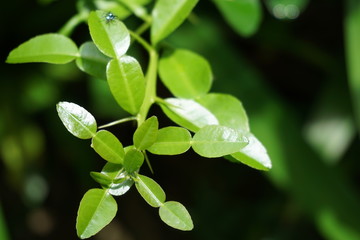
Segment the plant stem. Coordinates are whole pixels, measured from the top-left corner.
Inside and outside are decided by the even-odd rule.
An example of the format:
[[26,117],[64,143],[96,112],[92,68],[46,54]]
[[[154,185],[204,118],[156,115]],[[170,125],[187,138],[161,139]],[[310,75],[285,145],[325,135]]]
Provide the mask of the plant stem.
[[78,26],[81,22],[85,22],[88,17],[89,13],[84,11],[83,11],[79,13],[70,18],[65,24],[58,32],[58,33],[66,36],[70,36],[73,31],[77,25]]
[[129,118],[125,118],[115,121],[112,122],[98,127],[98,129],[100,129],[112,126],[126,122],[131,121],[137,120],[137,118],[135,117],[127,117]]

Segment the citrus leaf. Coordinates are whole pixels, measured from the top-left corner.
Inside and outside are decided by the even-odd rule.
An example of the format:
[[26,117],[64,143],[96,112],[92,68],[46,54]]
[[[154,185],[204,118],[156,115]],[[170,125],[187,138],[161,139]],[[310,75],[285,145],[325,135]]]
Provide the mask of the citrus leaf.
[[135,183],[137,190],[147,203],[153,207],[159,207],[165,202],[166,196],[162,188],[152,179],[148,177],[138,174]]
[[190,148],[191,144],[191,135],[189,131],[184,128],[178,127],[167,127],[159,130],[158,133],[157,138],[155,142],[151,147],[147,149],[150,153],[161,155],[173,155],[180,154],[186,152]]
[[192,146],[195,152],[199,154],[200,156],[212,158],[216,157],[220,157],[237,152],[248,144],[247,138],[242,134],[234,129],[223,126],[213,125],[202,127],[194,136],[192,142]]
[[92,138],[95,134],[97,129],[97,124],[95,118],[86,110],[82,107],[76,104],[68,102],[59,102],[56,107],[57,107],[57,111],[60,118],[62,122],[69,132],[75,136],[81,139],[88,139]]
[[133,136],[133,138],[134,146],[139,150],[144,150],[148,148],[155,142],[157,138],[158,128],[158,121],[156,116],[153,116],[149,118],[138,127],[135,132]]
[[116,214],[117,210],[117,204],[113,197],[105,190],[101,189],[90,189],[83,197],[80,203],[76,224],[77,234],[81,239],[89,238],[90,237],[97,233],[108,224],[109,224]]
[[142,165],[144,161],[144,154],[139,151],[135,149],[131,149],[125,154],[124,161],[124,168],[126,171],[126,172],[130,174],[134,172],[139,170]]
[[124,171],[124,169],[122,165],[108,162],[109,163],[106,163],[101,172],[103,174],[107,176],[111,179],[112,183],[108,186],[108,190],[111,195],[118,196],[125,194],[132,186],[135,182],[129,177],[127,175]]
[[111,185],[112,181],[112,179],[108,176],[102,173],[96,172],[90,172],[90,176],[98,183],[102,186],[102,187],[107,188]]
[[8,63],[18,63],[41,62],[57,64],[64,64],[69,62],[73,60],[80,55],[77,47],[75,43],[69,38],[63,35],[59,34],[52,34],[46,34],[34,37],[18,46],[18,47],[11,51],[6,61]]
[[102,130],[97,132],[95,136],[92,139],[92,145],[91,145],[94,149],[101,157],[107,161],[114,163],[121,164],[123,163],[123,161],[125,153],[122,145],[120,141],[111,132],[104,130]]
[[159,64],[159,73],[162,81],[174,96],[181,98],[195,98],[205,94],[210,90],[213,78],[211,68],[206,59],[196,53],[182,49],[178,49],[165,52],[161,58]]
[[193,229],[193,223],[190,215],[186,209],[181,203],[173,201],[168,201],[170,202],[165,202],[159,209],[159,214],[162,221],[173,228],[185,231],[189,231]]

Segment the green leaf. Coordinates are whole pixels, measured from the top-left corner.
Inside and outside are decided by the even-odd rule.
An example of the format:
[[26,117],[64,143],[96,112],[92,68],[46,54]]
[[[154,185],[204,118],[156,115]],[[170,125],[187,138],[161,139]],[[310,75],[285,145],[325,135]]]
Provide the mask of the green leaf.
[[273,15],[275,17],[279,19],[283,19],[285,20],[292,19],[296,19],[305,8],[310,0],[267,0],[269,1],[264,1],[267,6],[269,10]]
[[148,148],[156,141],[158,132],[158,121],[156,116],[153,116],[149,118],[143,123],[138,127],[133,136],[133,140],[135,147],[139,150],[144,150]]
[[57,111],[60,118],[62,122],[69,132],[75,136],[81,139],[88,139],[92,138],[95,134],[97,129],[97,124],[95,118],[86,110],[80,106],[76,104],[68,102],[59,102],[56,107],[57,107]]
[[165,201],[166,197],[165,193],[161,187],[152,179],[148,177],[138,174],[136,179],[135,181],[135,185],[138,191],[147,203],[153,207],[160,207]]
[[168,201],[170,202],[165,202],[159,209],[159,214],[162,221],[173,228],[185,231],[189,231],[193,229],[193,223],[190,215],[187,210],[181,203],[173,201]]
[[147,149],[150,153],[161,155],[175,155],[180,154],[186,152],[190,148],[191,144],[191,135],[189,131],[183,128],[179,127],[167,127],[159,130],[156,141],[151,147]]
[[110,184],[111,186],[112,180],[109,176],[108,176],[102,173],[96,172],[90,172],[90,176],[98,183],[103,187],[105,188],[109,188]]
[[206,126],[198,131],[193,137],[192,146],[195,152],[201,156],[211,158],[220,157],[240,151],[244,147],[248,144],[248,139],[242,134],[240,132],[228,127],[215,125],[209,125],[211,126]]
[[105,190],[101,189],[90,189],[83,197],[80,203],[76,224],[77,234],[81,239],[89,238],[90,237],[97,233],[108,224],[109,224],[116,214],[117,210],[117,204],[113,197]]
[[163,103],[160,105],[164,113],[173,121],[179,125],[188,129],[194,132],[198,131],[201,128],[208,125],[218,125],[219,123],[216,117],[207,109],[195,101],[194,100],[174,98],[165,98],[165,104]]
[[236,98],[230,95],[226,94],[210,93],[196,100],[199,103],[211,112],[218,120],[220,125],[228,127],[245,132],[249,132],[250,130],[247,115],[245,111],[241,102]]
[[80,58],[77,58],[76,61],[77,66],[83,71],[95,77],[102,79],[106,79],[106,67],[108,63],[110,60],[110,58],[101,53],[98,49],[93,42],[87,42],[83,44],[82,44],[80,48]]
[[245,37],[251,36],[256,32],[259,27],[262,17],[261,4],[259,0],[213,0],[216,5],[227,22],[237,33]]
[[116,59],[111,60],[108,65],[107,72],[108,83],[112,94],[119,105],[125,110],[133,115],[137,114],[143,102],[144,97],[145,93],[145,81],[143,73],[139,64],[135,58],[128,56],[123,56],[122,58]]
[[119,164],[115,164],[108,162],[103,168],[101,172],[103,174],[109,177],[112,181],[112,183],[108,186],[108,190],[111,195],[118,196],[125,194],[131,187],[134,183],[134,182],[131,178],[127,176],[126,172],[124,172],[124,170],[123,166]]
[[98,48],[102,52],[106,55],[114,58],[123,56],[127,51],[130,45],[130,35],[125,25],[121,21],[116,18],[109,22],[105,19],[108,12],[102,11],[97,11],[95,12],[91,12],[89,16],[88,22],[91,36],[93,41]]
[[64,64],[69,62],[73,60],[79,56],[78,48],[73,41],[69,38],[63,35],[57,34],[46,34],[37,36],[23,43],[13,50],[10,53],[6,61],[8,63],[20,63],[39,62],[43,62],[57,64]]
[[131,149],[125,154],[124,163],[124,168],[126,171],[126,172],[130,174],[134,172],[139,170],[142,165],[144,161],[144,154],[139,151],[135,149]]
[[91,145],[98,154],[107,161],[114,163],[121,164],[123,163],[123,161],[125,153],[122,145],[120,141],[110,132],[105,130],[101,130],[96,133],[92,140],[92,145]]
[[250,133],[246,136],[249,141],[249,144],[247,145],[238,152],[231,154],[232,157],[241,162],[253,168],[260,170],[267,170],[271,169],[272,165],[271,161],[264,146],[262,144],[253,134]]
[[155,5],[153,9],[152,14],[153,20],[151,28],[151,42],[155,45],[161,40],[168,36],[171,33],[178,27],[181,25],[181,24],[188,16],[199,0],[171,0],[173,1],[165,0],[158,0]]
[[210,90],[213,78],[211,68],[206,59],[196,53],[182,49],[175,49],[177,50],[167,51],[161,58],[159,64],[159,73],[162,81],[174,96],[181,98],[195,98],[205,94]]

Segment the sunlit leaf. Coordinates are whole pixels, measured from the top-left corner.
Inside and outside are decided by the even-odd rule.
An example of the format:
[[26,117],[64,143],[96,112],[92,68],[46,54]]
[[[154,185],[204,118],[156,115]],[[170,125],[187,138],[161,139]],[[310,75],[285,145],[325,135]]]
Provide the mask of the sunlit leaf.
[[43,62],[57,64],[62,64],[67,63],[73,60],[80,55],[77,47],[73,41],[69,38],[63,35],[57,34],[46,34],[35,37],[23,43],[15,49],[11,51],[6,61],[8,63],[20,63],[39,62]]
[[97,233],[108,224],[109,224],[116,214],[117,210],[117,204],[113,197],[105,190],[101,189],[91,189],[84,195],[80,203],[76,224],[77,234],[81,239],[89,238],[90,237]]
[[92,140],[92,145],[91,145],[98,154],[103,158],[108,161],[113,163],[122,164],[125,153],[122,145],[120,141],[110,132],[105,130],[101,130],[96,133]]
[[145,81],[143,73],[139,64],[135,58],[128,56],[124,56],[118,59],[114,59],[109,62],[107,69],[107,77],[109,86],[112,94],[119,105],[125,110],[130,113],[135,115],[139,110],[143,102],[144,97],[145,93]]
[[165,85],[172,93],[175,96],[181,98],[195,98],[205,94],[210,90],[212,82],[212,72],[209,63],[201,56],[188,50],[180,49],[165,52],[161,58],[159,64],[159,73],[162,81]]
[[132,173],[138,170],[142,165],[144,161],[144,155],[138,150],[134,149],[130,149],[125,155],[124,162],[124,168],[128,173]]
[[138,174],[135,183],[137,190],[147,203],[153,207],[160,207],[165,201],[166,197],[165,193],[161,187],[152,179],[148,177]]
[[165,202],[159,209],[159,215],[163,222],[174,228],[185,231],[189,231],[193,229],[193,223],[190,215],[187,210],[181,203],[173,201],[168,201],[170,202]]
[[224,156],[239,151],[248,144],[248,139],[242,134],[240,132],[228,127],[215,125],[211,125],[201,128],[194,136],[192,142],[192,146],[195,152],[202,156],[211,158]]
[[95,118],[86,110],[80,106],[76,104],[68,102],[59,102],[56,107],[57,107],[57,111],[60,118],[62,122],[69,132],[75,136],[82,139],[87,139],[91,138],[95,135],[97,128],[97,124]]
[[138,127],[133,136],[133,138],[134,146],[139,150],[144,150],[148,148],[156,141],[158,132],[158,121],[156,116],[154,116],[149,118]]
[[218,125],[219,123],[216,117],[207,109],[198,103],[194,100],[186,99],[170,98],[165,99],[165,104],[160,105],[164,113],[173,121],[179,125],[188,129],[194,132],[198,131],[201,128],[208,125]]
[[180,154],[186,152],[190,148],[191,144],[191,135],[189,131],[184,128],[176,127],[167,127],[159,130],[158,133],[157,138],[155,142],[151,147],[147,149],[150,153],[161,155],[173,155]]
[[199,0],[171,0],[173,1],[165,0],[157,0],[152,12],[153,21],[151,27],[151,41],[154,45],[166,37],[176,29],[188,16]]
[[261,4],[259,0],[213,0],[229,25],[239,34],[246,37],[250,36],[256,32],[260,24],[262,17],[262,9]]
[[126,27],[120,20],[116,18],[110,21],[106,19],[108,12],[98,10],[100,11],[91,12],[89,16],[88,22],[91,36],[93,41],[98,48],[102,52],[106,55],[114,58],[123,56],[127,51],[130,45],[130,35]]

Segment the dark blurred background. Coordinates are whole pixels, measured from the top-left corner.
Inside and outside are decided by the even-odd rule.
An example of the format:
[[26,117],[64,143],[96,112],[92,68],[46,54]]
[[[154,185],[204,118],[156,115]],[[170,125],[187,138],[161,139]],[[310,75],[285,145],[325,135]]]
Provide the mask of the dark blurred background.
[[[223,159],[204,159],[190,151],[177,157],[149,156],[155,173],[152,177],[164,188],[168,200],[177,200],[184,204],[192,215],[195,227],[190,233],[171,229],[161,222],[156,209],[151,208],[133,188],[126,195],[116,198],[120,209],[113,222],[92,239],[120,240],[141,239],[243,239],[247,240],[328,239],[360,239],[359,170],[360,143],[355,126],[346,72],[343,22],[345,17],[343,1],[331,0],[312,1],[293,19],[282,19],[264,2],[262,8],[263,19],[257,32],[251,37],[241,37],[225,21],[219,11],[211,1],[201,0],[193,16],[168,38],[168,44],[193,50],[206,57],[212,66],[215,78],[212,91],[233,94],[241,100],[249,116],[251,129],[266,147],[273,162],[273,169],[268,172],[261,172],[240,164],[235,164]],[[0,55],[0,240],[65,239],[77,239],[75,225],[78,205],[84,193],[90,188],[99,186],[89,176],[89,171],[100,171],[105,162],[90,148],[90,142],[75,138],[65,130],[56,113],[55,104],[60,101],[71,101],[83,106],[95,116],[100,125],[125,116],[110,95],[105,81],[91,78],[79,71],[73,63],[62,65],[32,64],[13,65],[5,64],[6,57],[12,49],[35,35],[57,31],[76,11],[76,4],[71,0],[45,1],[11,0],[2,3],[0,18],[1,44]],[[109,128],[127,145],[135,128],[131,123]],[[86,25],[80,25],[72,35],[78,45],[90,38]],[[158,115],[161,127],[173,124],[155,105],[150,113]],[[146,59],[146,53],[135,49],[131,52],[141,59]],[[159,84],[159,96],[165,96],[169,93]],[[129,26],[138,24],[136,18],[129,18]],[[145,165],[141,172],[152,176]]]

